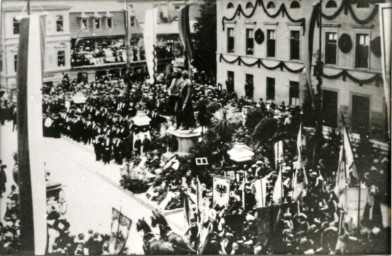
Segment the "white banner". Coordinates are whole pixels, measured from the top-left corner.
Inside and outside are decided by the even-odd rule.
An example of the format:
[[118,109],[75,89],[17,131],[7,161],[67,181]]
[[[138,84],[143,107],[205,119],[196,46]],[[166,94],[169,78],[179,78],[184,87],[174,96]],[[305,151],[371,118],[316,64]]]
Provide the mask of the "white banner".
[[213,177],[213,205],[228,206],[230,197],[230,181],[228,178],[220,176],[217,176]]
[[266,206],[267,184],[267,178],[261,178],[263,179],[259,179],[255,180],[254,184],[256,205],[257,208],[265,207]]
[[[362,218],[365,208],[367,202],[368,190],[366,187],[361,187],[360,196],[359,193],[359,187],[351,187],[353,188],[348,188],[344,190],[344,192],[340,195],[339,200],[339,205],[341,205],[345,211],[345,213],[344,217],[345,223],[348,223],[351,229],[356,227],[358,223],[358,206],[360,205],[360,218]],[[358,203],[360,199],[360,203],[359,205]]]
[[391,123],[390,117],[391,113],[390,109],[391,107],[390,103],[391,79],[392,74],[391,63],[391,17],[392,7],[391,3],[379,4],[380,12],[380,25],[381,47],[381,51],[382,55],[381,60],[382,64],[383,80],[385,97],[387,109],[388,127],[388,133],[390,138],[390,121]]
[[156,28],[157,24],[158,10],[157,8],[152,8],[154,9],[150,9],[146,10],[145,15],[144,30],[143,34],[144,38],[144,42],[146,62],[150,77],[150,81],[153,81],[154,76],[157,66],[157,61],[155,57],[154,58],[155,52],[154,47],[156,44]]

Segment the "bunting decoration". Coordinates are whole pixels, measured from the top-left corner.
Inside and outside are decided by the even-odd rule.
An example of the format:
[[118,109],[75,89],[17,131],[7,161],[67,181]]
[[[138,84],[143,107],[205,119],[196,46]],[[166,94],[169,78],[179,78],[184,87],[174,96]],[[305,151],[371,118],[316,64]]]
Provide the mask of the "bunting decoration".
[[42,145],[43,140],[42,109],[42,97],[41,88],[44,63],[45,35],[45,16],[31,15],[29,17],[23,18],[20,24],[20,36],[18,52],[17,82],[18,90],[18,105],[17,109],[18,137],[19,184],[20,194],[20,233],[21,249],[20,254],[29,254],[44,255],[47,243],[47,239],[46,235],[47,231],[46,208],[46,188],[43,156],[39,149],[39,145]]
[[322,14],[323,19],[332,20],[338,17],[343,10],[345,15],[349,13],[355,22],[359,24],[367,24],[373,20],[376,16],[378,12],[378,7],[376,4],[375,6],[370,14],[366,18],[362,19],[359,18],[355,13],[352,6],[352,1],[350,0],[342,0],[340,7],[338,8],[336,12],[330,15],[327,15],[323,13]]
[[300,23],[303,29],[303,33],[305,33],[305,20],[304,18],[296,19],[292,18],[288,11],[287,10],[286,6],[283,2],[280,6],[277,12],[273,14],[270,14],[264,4],[263,0],[256,0],[256,1],[251,12],[248,14],[243,10],[241,4],[239,4],[236,10],[230,18],[226,17],[222,17],[222,26],[224,31],[225,29],[225,22],[229,21],[233,21],[236,17],[242,15],[246,18],[251,18],[255,13],[258,6],[261,6],[264,12],[267,16],[271,18],[275,18],[279,16],[280,15],[282,15],[282,17],[287,16],[288,19],[292,22],[296,23]]

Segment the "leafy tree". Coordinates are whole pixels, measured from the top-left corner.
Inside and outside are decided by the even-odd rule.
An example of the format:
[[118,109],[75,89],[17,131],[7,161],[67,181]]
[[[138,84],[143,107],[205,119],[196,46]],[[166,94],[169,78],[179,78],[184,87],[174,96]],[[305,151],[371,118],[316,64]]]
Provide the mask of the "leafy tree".
[[212,0],[204,0],[204,3],[200,7],[200,16],[196,18],[196,22],[194,25],[195,32],[194,39],[194,57],[193,65],[199,70],[203,70],[207,72],[212,72],[214,75],[216,72],[216,65],[217,33],[217,25],[216,21],[217,17],[216,10],[216,2]]
[[263,119],[264,115],[263,111],[261,109],[257,108],[256,108],[249,111],[246,116],[245,126],[249,131],[253,131],[258,123]]
[[259,142],[262,143],[266,142],[273,138],[277,131],[278,126],[277,121],[276,119],[272,118],[264,118],[263,120],[258,123],[254,129],[253,134],[253,138]]

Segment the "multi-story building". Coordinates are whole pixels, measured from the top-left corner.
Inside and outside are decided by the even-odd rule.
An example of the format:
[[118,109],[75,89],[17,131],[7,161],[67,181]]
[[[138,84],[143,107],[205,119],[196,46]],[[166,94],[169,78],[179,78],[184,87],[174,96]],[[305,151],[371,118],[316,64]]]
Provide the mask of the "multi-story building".
[[[57,82],[61,80],[65,71],[73,79],[92,81],[101,76],[121,77],[126,69],[127,54],[126,49],[126,20],[128,24],[130,46],[130,63],[132,71],[142,73],[146,72],[146,64],[143,51],[143,27],[145,11],[150,8],[159,7],[159,17],[157,27],[157,39],[160,44],[169,46],[161,48],[171,51],[180,43],[178,32],[178,10],[191,1],[141,0],[126,1],[122,0],[60,0],[56,1],[42,0],[31,0],[31,13],[46,15],[46,38],[44,77],[44,83]],[[1,19],[1,27],[2,35],[0,45],[0,64],[1,88],[9,92],[13,91],[16,87],[16,72],[19,35],[19,25],[22,17],[27,16],[27,0],[8,0],[2,2]],[[158,69],[163,71],[165,67],[172,60],[164,53],[159,56]],[[198,5],[194,5],[191,9],[192,20],[198,12]],[[193,0],[197,4],[201,0]]]
[[[43,0],[41,1],[34,1],[31,5],[31,12],[45,15],[46,19],[46,29],[45,34],[46,44],[44,60],[44,82],[53,81],[58,81],[62,79],[62,72],[70,70],[70,52],[69,54],[70,42],[68,12],[71,6],[66,3],[61,1],[53,3]],[[19,27],[22,18],[27,15],[27,1],[2,1],[2,6],[1,15],[2,19],[1,24],[2,37],[1,42],[1,58],[2,66],[0,75],[1,88],[6,89],[10,94],[16,87],[17,58],[19,37]]]
[[[304,70],[307,47],[305,42],[310,34],[305,24],[318,0],[258,0],[254,1],[220,0],[217,4],[217,33],[218,37],[217,50],[217,82],[223,85],[230,76],[233,80],[238,96],[245,95],[244,85],[247,81],[254,84],[254,98],[274,101],[278,103],[284,102],[289,105],[299,105],[301,90],[300,82],[301,74]],[[322,5],[323,16],[321,34],[321,47],[322,61],[325,62],[322,88],[324,125],[335,128],[342,124],[341,113],[345,116],[346,123],[353,133],[368,132],[374,138],[384,139],[386,132],[386,107],[383,89],[381,71],[379,20],[376,1],[362,0],[354,2],[346,0],[323,0]],[[314,34],[313,55],[319,50],[319,28],[317,26]]]

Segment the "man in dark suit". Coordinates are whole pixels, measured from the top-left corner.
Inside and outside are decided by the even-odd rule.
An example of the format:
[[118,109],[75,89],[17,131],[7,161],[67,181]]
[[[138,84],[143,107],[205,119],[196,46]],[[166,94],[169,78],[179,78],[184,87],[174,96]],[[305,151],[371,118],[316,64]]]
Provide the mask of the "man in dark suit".
[[148,138],[146,134],[143,141],[143,153],[147,153],[150,149],[151,144],[151,140],[149,139]]
[[142,143],[139,137],[137,137],[134,143],[134,149],[135,155],[139,156],[142,153],[140,152]]

